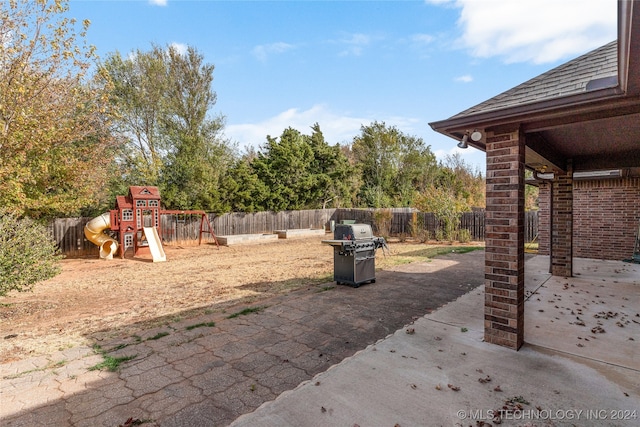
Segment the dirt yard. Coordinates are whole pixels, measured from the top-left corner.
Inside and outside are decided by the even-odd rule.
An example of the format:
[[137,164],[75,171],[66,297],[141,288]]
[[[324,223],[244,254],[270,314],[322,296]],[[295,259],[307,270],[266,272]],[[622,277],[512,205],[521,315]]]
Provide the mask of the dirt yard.
[[[54,278],[36,285],[33,292],[11,294],[0,299],[0,363],[46,354],[79,345],[87,345],[97,337],[113,336],[117,334],[133,334],[147,328],[204,314],[224,311],[234,304],[251,303],[304,287],[315,286],[332,281],[333,267],[333,249],[321,243],[322,238],[314,237],[218,248],[214,245],[165,247],[168,262],[154,263],[146,259],[68,259],[62,261],[62,273]],[[377,253],[377,267],[426,259],[423,252],[428,246],[423,244],[391,243],[391,256],[385,256],[380,249]]]

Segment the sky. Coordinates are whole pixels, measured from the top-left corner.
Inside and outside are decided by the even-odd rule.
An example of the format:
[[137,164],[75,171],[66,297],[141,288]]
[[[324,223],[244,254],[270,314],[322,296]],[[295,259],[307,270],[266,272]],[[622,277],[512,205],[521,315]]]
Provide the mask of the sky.
[[439,158],[459,152],[466,163],[485,174],[485,153],[472,148],[463,151],[455,146],[457,142],[433,131],[428,123],[445,119],[617,38],[617,0],[421,0],[367,1],[316,0],[277,1],[163,0],[71,0],[69,15],[91,21],[86,41],[96,46],[98,54],[103,58],[116,51],[125,56],[136,50],[149,51],[153,45],[196,48],[206,62],[215,66],[213,86],[218,98],[211,115],[225,117],[225,136],[237,144],[240,151],[251,146],[258,150],[266,141],[266,136],[279,137],[288,126],[310,135],[312,125],[318,122],[328,144],[350,144],[364,126],[376,121],[395,127],[405,134],[421,138]]

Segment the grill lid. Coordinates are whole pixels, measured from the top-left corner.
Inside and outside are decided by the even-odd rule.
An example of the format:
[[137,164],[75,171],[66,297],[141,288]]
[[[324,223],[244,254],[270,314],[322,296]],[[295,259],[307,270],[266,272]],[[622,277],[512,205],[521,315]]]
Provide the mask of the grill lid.
[[374,238],[370,224],[336,224],[334,232],[334,239],[339,240],[353,240],[372,239]]

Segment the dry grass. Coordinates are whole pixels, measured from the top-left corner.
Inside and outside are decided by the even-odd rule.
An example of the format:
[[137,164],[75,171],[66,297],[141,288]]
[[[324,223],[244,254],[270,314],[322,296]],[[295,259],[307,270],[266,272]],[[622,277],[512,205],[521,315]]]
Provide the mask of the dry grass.
[[[71,259],[62,261],[62,273],[54,278],[36,285],[32,293],[12,293],[0,300],[0,363],[31,356],[45,354],[79,345],[89,345],[97,336],[133,335],[144,329],[180,320],[224,310],[237,303],[251,303],[307,286],[325,284],[332,281],[333,267],[333,249],[321,243],[322,238],[310,238],[216,248],[215,245],[166,247],[167,263],[151,263],[146,260],[118,259],[107,261],[96,259]],[[391,243],[391,255],[385,256],[382,251],[377,251],[377,267],[386,268],[392,265],[425,260],[441,251],[449,252],[455,247],[449,246],[437,250],[423,244]]]

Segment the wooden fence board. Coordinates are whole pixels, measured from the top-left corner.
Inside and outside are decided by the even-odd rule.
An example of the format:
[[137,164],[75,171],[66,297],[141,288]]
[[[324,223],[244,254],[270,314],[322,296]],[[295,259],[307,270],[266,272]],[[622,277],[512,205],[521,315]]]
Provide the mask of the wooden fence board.
[[[216,236],[246,234],[255,234],[272,233],[277,230],[300,229],[310,228],[319,229],[328,229],[332,220],[337,224],[344,220],[354,220],[358,223],[371,224],[376,235],[381,235],[375,224],[374,217],[375,209],[321,209],[295,211],[245,213],[230,213],[221,215],[209,214],[208,218]],[[60,218],[51,222],[48,227],[49,231],[58,245],[62,253],[69,257],[98,256],[98,248],[84,237],[84,226],[92,218]],[[201,217],[197,215],[172,215],[161,215],[161,236],[165,244],[198,244]],[[390,209],[393,215],[389,232],[390,236],[413,236],[417,227],[428,231],[430,239],[434,237],[437,230],[442,226],[433,213],[417,212],[409,208]],[[460,215],[460,227],[470,231],[473,241],[484,241],[484,212],[470,212]],[[538,228],[538,215],[537,210],[525,213],[525,242],[531,242],[537,238]],[[204,232],[202,242],[213,242],[213,236]]]

